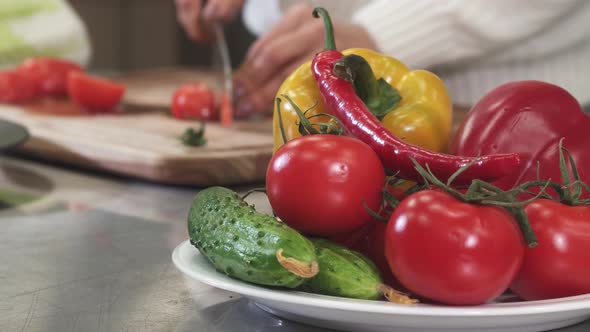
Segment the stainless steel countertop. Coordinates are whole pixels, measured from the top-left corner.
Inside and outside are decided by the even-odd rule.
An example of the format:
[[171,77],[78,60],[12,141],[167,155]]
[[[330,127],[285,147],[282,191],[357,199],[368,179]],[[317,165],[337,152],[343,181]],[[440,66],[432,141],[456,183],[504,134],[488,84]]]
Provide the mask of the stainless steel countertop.
[[[17,209],[0,210],[0,331],[213,331],[218,332],[251,331],[314,332],[327,330],[304,325],[275,317],[259,309],[251,301],[186,278],[173,266],[170,256],[173,248],[187,238],[185,220],[190,201],[198,189],[162,186],[63,169],[0,155],[0,188],[8,188],[39,195],[41,199]],[[558,331],[577,332],[590,330],[590,321]],[[264,208],[264,199],[254,197],[254,203]],[[249,188],[234,188],[241,192]]]

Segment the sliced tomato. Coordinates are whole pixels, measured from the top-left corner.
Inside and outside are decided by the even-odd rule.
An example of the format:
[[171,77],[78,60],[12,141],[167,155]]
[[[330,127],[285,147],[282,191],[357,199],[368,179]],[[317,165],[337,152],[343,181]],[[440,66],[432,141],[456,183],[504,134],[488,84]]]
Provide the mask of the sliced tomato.
[[69,95],[72,100],[79,105],[90,110],[97,111],[108,111],[113,109],[121,100],[126,90],[126,86],[107,79],[94,77],[81,72],[70,72],[68,76],[68,82],[67,86]]
[[35,58],[30,58],[26,60],[17,69],[23,73],[37,85],[38,92],[42,95],[48,95],[57,96],[66,95],[67,91],[67,86],[68,74],[71,72],[81,72],[84,70],[78,64],[65,60],[53,58],[39,57]]
[[31,100],[36,97],[37,91],[34,83],[24,74],[16,70],[0,71],[0,102],[9,103],[19,103]]

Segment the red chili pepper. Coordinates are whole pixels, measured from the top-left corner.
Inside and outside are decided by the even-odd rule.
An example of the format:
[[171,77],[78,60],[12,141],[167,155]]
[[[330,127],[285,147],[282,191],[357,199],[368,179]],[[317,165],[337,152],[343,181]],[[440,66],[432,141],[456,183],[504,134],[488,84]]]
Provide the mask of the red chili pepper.
[[519,164],[519,156],[515,154],[502,154],[481,156],[474,162],[474,157],[464,157],[432,152],[406,142],[398,138],[382,126],[378,119],[369,111],[361,99],[356,95],[353,85],[349,81],[339,77],[334,72],[334,64],[344,56],[336,50],[332,25],[329,15],[324,8],[319,7],[314,9],[313,16],[317,18],[322,17],[324,21],[325,31],[325,50],[317,54],[312,61],[312,69],[320,91],[327,106],[342,123],[348,132],[373,148],[381,159],[385,167],[392,172],[396,172],[399,177],[419,182],[424,181],[416,170],[410,158],[414,158],[419,164],[428,166],[434,175],[445,181],[460,168],[470,163],[475,162],[461,174],[454,183],[470,183],[472,179],[480,179],[486,181],[493,181],[511,173]]

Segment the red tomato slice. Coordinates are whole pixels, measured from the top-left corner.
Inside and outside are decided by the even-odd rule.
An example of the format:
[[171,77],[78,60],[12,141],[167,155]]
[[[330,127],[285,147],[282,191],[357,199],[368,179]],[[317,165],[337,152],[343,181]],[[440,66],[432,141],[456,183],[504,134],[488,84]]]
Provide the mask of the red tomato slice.
[[105,111],[112,110],[121,100],[127,88],[123,85],[113,81],[90,76],[81,72],[69,72],[67,88],[70,98],[77,104],[90,110],[99,111]]
[[38,92],[43,95],[50,95],[57,96],[66,95],[67,91],[67,86],[68,74],[71,72],[82,72],[83,70],[78,64],[68,61],[59,59],[38,57],[40,58],[31,58],[24,61],[22,65],[19,66],[18,70],[34,81],[38,88]]
[[11,103],[18,103],[28,101],[37,96],[35,85],[26,75],[16,70],[6,71],[0,72],[0,102]]

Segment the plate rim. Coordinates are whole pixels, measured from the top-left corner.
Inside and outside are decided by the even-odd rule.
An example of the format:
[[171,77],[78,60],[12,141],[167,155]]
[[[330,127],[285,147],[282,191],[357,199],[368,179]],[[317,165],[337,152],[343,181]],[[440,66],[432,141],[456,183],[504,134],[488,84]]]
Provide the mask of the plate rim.
[[31,135],[28,129],[23,125],[6,119],[0,116],[0,127],[4,126],[13,128],[18,134],[17,136],[12,136],[8,143],[0,144],[0,151],[10,150],[22,144],[31,138]]
[[179,270],[191,278],[211,286],[245,296],[292,304],[301,304],[304,300],[307,307],[311,307],[376,314],[385,314],[421,317],[429,316],[452,317],[484,317],[513,316],[554,313],[581,310],[590,310],[590,294],[536,301],[497,303],[486,304],[477,306],[449,306],[426,304],[404,305],[380,301],[353,299],[308,293],[292,290],[276,290],[238,280],[216,271],[216,276],[199,275],[199,271],[209,272],[203,267],[194,265],[190,267],[190,263],[186,261],[186,255],[193,257],[202,256],[198,249],[192,246],[189,240],[185,240],[172,251],[172,261]]

